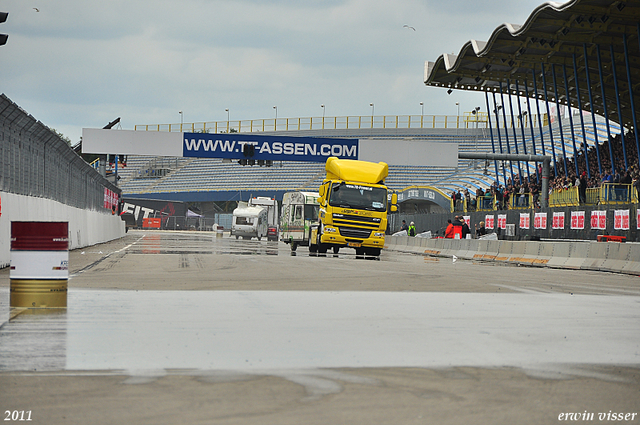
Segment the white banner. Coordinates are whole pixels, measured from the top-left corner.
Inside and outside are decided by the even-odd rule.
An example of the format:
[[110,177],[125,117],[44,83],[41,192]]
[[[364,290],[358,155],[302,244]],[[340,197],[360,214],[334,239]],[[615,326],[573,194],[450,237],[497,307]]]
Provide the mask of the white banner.
[[572,211],[571,214],[571,223],[570,225],[572,230],[580,230],[584,229],[585,225],[585,211]]
[[534,229],[546,229],[547,227],[547,213],[545,212],[541,212],[539,213],[535,213],[534,220]]
[[565,219],[565,213],[563,212],[555,212],[553,213],[552,224],[552,229],[559,230],[564,229],[565,225],[564,223]]

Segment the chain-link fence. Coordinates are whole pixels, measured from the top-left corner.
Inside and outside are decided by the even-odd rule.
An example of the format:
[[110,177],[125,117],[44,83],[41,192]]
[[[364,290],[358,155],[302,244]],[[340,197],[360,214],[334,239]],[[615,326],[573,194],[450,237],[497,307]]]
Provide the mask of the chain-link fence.
[[121,190],[101,176],[68,146],[67,142],[46,126],[27,113],[2,93],[0,99],[0,190],[21,195],[51,199],[67,205],[83,209],[109,212],[114,198],[110,195],[109,201],[105,200],[108,190],[121,196]]

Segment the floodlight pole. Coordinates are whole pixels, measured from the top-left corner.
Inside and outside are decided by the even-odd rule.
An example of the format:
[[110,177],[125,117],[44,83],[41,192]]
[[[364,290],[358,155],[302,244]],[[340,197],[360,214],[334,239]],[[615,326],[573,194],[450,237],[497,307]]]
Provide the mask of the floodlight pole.
[[543,162],[542,173],[541,202],[541,207],[545,208],[548,207],[549,193],[549,181],[551,156],[541,155],[508,154],[506,154],[471,152],[459,152],[457,156],[461,159],[473,159],[496,160],[521,161],[526,162]]

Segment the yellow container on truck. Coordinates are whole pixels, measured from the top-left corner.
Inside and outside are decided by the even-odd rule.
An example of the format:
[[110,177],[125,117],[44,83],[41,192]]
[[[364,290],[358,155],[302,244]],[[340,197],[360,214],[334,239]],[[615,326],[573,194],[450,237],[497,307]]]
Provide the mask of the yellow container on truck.
[[326,177],[319,189],[318,201],[320,205],[318,226],[311,231],[309,251],[323,253],[330,249],[336,254],[341,247],[350,247],[355,249],[357,255],[367,255],[378,256],[384,246],[388,212],[397,210],[397,194],[392,194],[390,207],[388,190],[383,181],[388,175],[388,166],[385,162],[375,163],[331,157],[326,162]]

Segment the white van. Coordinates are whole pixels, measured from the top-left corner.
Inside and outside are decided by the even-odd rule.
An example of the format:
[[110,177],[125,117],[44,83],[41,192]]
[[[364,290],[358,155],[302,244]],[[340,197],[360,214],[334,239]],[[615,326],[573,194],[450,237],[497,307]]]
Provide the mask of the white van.
[[266,209],[261,207],[255,207],[247,206],[247,202],[239,202],[238,207],[233,212],[231,235],[237,238],[250,239],[254,237],[260,240],[267,235],[268,223],[268,213]]

